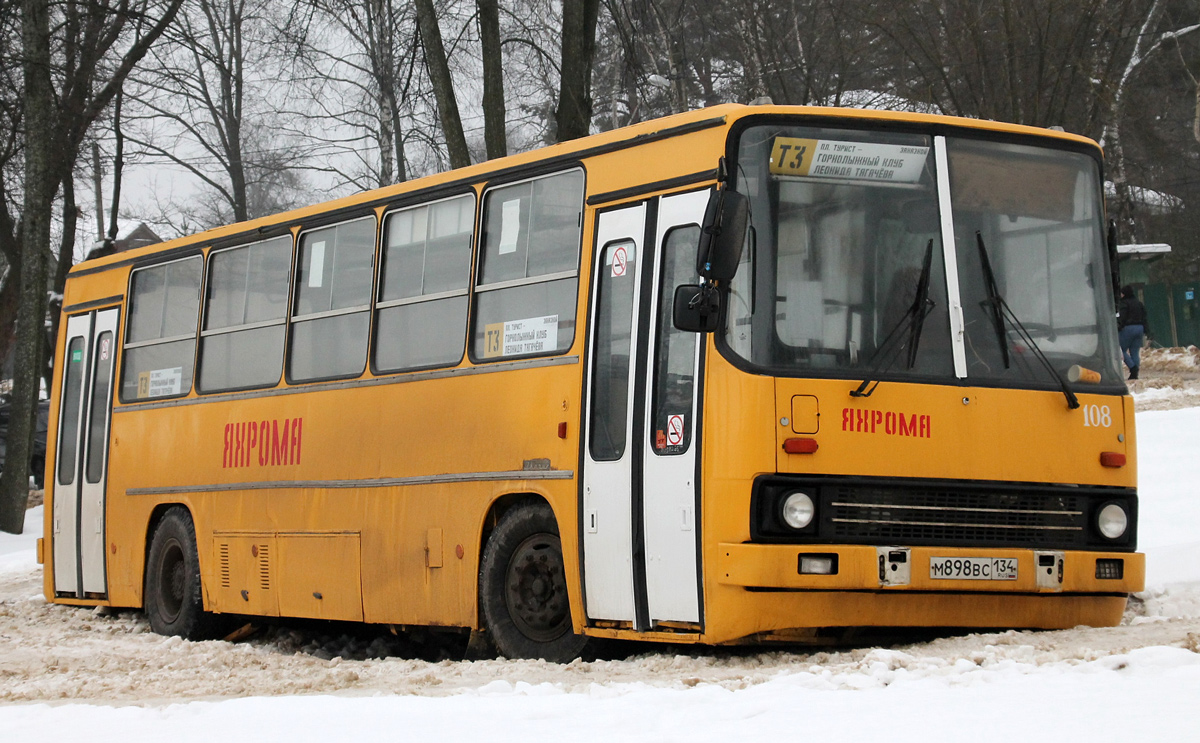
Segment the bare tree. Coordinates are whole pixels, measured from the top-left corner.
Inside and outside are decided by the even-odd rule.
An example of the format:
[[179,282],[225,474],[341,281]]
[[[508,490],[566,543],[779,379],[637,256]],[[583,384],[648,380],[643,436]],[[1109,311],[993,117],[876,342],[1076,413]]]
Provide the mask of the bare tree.
[[417,71],[419,42],[412,5],[394,0],[310,0],[291,15],[285,31],[307,95],[298,107],[307,111],[309,137],[322,141],[325,166],[338,180],[365,189],[406,181],[411,175],[406,149],[416,110],[423,106],[424,87]]
[[507,153],[506,115],[500,21],[498,0],[476,0],[482,60],[483,96],[482,102],[485,126],[485,140],[488,159],[504,157]]
[[[1167,14],[1167,0],[1153,0],[1145,12],[1131,49],[1119,76],[1112,85],[1105,125],[1100,138],[1108,153],[1109,174],[1115,189],[1115,216],[1120,239],[1136,243],[1141,237],[1141,230],[1135,214],[1135,198],[1128,177],[1128,166],[1122,132],[1133,80],[1150,60],[1160,55],[1163,50],[1177,50],[1180,39],[1200,32],[1200,23],[1173,24]],[[1193,130],[1200,142],[1200,86],[1197,90],[1197,113],[1193,123]],[[1184,62],[1182,66],[1185,73],[1192,75]]]
[[451,168],[465,167],[471,163],[450,69],[433,0],[415,0],[414,4],[420,30],[426,66],[431,78],[443,134],[446,142]]
[[593,110],[591,94],[591,79],[596,43],[596,37],[600,0],[563,0],[560,67],[560,81],[558,95],[558,105],[555,115],[557,141],[565,141],[585,136],[589,133]]
[[154,50],[154,63],[137,74],[130,97],[136,109],[127,138],[145,152],[187,170],[208,188],[206,195],[194,200],[193,219],[206,226],[250,219],[300,202],[301,180],[296,172],[304,158],[304,147],[289,139],[285,111],[286,84],[270,41],[273,7],[268,0],[187,0],[177,22],[166,34],[165,42]]
[[[181,0],[108,1],[22,0],[20,20],[20,57],[22,61],[22,150],[23,160],[22,205],[19,219],[8,213],[15,203],[4,200],[4,224],[17,224],[20,298],[17,314],[13,388],[6,456],[9,464],[0,475],[0,530],[21,533],[28,490],[26,466],[31,450],[35,407],[45,352],[44,342],[51,225],[55,196],[61,184],[70,178],[89,128],[107,107],[131,71],[175,17]],[[69,252],[59,260],[70,260]],[[11,269],[6,280],[14,280]]]
[[1040,126],[1062,126],[1069,131],[1098,136],[1108,113],[1106,104],[1119,77],[1123,59],[1137,36],[1140,10],[1148,0],[1001,0],[992,4],[966,0],[897,0],[867,20],[879,33],[890,54],[882,59],[893,93],[912,100],[929,103],[944,113]]

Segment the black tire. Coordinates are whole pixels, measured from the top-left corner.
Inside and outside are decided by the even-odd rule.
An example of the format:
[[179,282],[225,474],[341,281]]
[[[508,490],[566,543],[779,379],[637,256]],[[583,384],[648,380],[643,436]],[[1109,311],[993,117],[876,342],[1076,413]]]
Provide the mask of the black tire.
[[190,640],[212,639],[218,633],[217,618],[203,610],[202,588],[193,521],[188,510],[176,506],[165,514],[154,531],[146,565],[144,601],[145,612],[153,631],[160,635],[177,636]]
[[507,658],[542,659],[563,664],[579,657],[587,642],[586,636],[574,635],[558,528],[552,510],[543,503],[516,506],[503,516],[487,543],[481,561],[479,592],[484,624],[498,651]]

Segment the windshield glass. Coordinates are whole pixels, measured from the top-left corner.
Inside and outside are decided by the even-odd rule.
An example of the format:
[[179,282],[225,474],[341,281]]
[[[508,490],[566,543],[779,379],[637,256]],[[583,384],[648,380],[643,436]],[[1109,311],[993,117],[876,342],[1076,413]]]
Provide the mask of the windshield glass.
[[847,377],[953,377],[953,368],[932,141],[930,136],[842,129],[771,125],[750,127],[741,135],[737,164],[737,189],[750,197],[752,232],[731,291],[725,339],[734,352],[753,363],[783,373]]
[[1105,261],[1098,164],[1085,154],[1020,145],[950,138],[947,144],[958,270],[964,316],[964,335],[968,378],[1012,382],[1054,382],[1054,378],[1019,337],[1011,321],[1005,323],[1002,338],[993,318],[983,257],[985,253],[999,294],[1060,374],[1066,375],[1073,364],[1101,373],[1101,383],[1122,384],[1115,345],[1116,334],[1110,278]]
[[[738,139],[735,188],[750,197],[750,228],[740,267],[731,285],[723,339],[729,350],[753,365],[773,374],[871,380],[945,381],[954,379],[956,342],[968,382],[1007,386],[1058,387],[1056,374],[1041,363],[1013,320],[1014,316],[1060,376],[1095,380],[1092,374],[1070,374],[1074,365],[1099,373],[1099,383],[1075,383],[1078,389],[1123,388],[1103,227],[1099,164],[1089,155],[1060,148],[946,137],[948,193],[939,198],[934,136],[924,134],[774,123],[747,126]],[[964,331],[959,339],[952,338],[940,209],[952,212],[955,264]]]

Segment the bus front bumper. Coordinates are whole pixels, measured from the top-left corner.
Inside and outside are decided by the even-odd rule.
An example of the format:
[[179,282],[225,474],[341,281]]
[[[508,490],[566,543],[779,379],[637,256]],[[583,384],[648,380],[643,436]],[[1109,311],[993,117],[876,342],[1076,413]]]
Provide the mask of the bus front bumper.
[[[1130,594],[1144,589],[1145,559],[1142,553],[1017,549],[974,549],[930,547],[719,543],[716,578],[720,584],[757,590],[970,592],[1032,594]],[[964,569],[980,577],[949,577]],[[996,576],[991,574],[995,565],[1004,566]],[[800,570],[831,570],[825,574]]]

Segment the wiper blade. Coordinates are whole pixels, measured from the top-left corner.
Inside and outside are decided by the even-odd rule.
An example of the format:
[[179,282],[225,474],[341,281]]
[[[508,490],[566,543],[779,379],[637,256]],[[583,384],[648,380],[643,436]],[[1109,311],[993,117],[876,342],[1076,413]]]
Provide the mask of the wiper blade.
[[[929,239],[926,249],[921,273],[917,283],[916,294],[913,303],[885,338],[883,342],[872,356],[873,361],[877,359],[858,388],[849,392],[853,397],[869,397],[879,384],[875,378],[882,369],[889,368],[902,349],[908,347],[907,364],[909,370],[915,365],[919,341],[924,321],[936,304],[928,298],[932,262],[933,240]],[[899,342],[906,327],[909,331],[905,344]]]
[[980,304],[990,315],[1000,348],[1005,369],[1010,368],[1010,358],[1005,327],[1004,309],[1006,304],[1000,294],[985,245],[980,231],[976,231],[977,245],[979,251],[987,299]]
[[979,304],[990,313],[996,332],[1005,368],[1010,368],[1010,357],[1008,349],[1008,339],[1005,325],[1006,321],[1013,326],[1021,340],[1027,345],[1037,359],[1057,381],[1066,399],[1069,410],[1081,407],[1076,396],[1061,373],[1052,364],[1004,299],[998,289],[986,247],[980,231],[975,231],[988,298]]
[[907,368],[910,369],[915,365],[919,342],[925,319],[934,307],[933,301],[928,299],[931,273],[933,246],[933,240],[929,239],[924,258],[922,272],[918,281],[917,293],[909,313],[913,317],[912,328],[909,338]]

